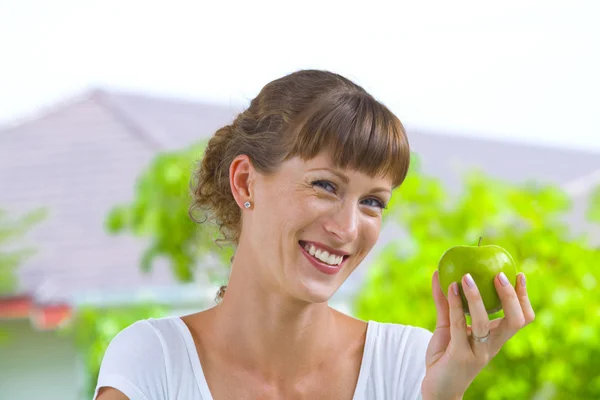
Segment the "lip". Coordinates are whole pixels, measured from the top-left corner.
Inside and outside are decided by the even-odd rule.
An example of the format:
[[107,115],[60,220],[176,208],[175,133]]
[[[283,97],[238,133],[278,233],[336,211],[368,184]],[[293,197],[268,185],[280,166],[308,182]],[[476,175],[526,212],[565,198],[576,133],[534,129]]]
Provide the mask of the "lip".
[[[344,257],[343,261],[337,266],[332,266],[321,262],[316,259],[308,253],[300,243],[298,244],[303,254],[314,267],[320,271],[328,275],[334,275],[338,273],[342,268],[346,261],[348,257]],[[310,241],[306,243],[311,243]]]

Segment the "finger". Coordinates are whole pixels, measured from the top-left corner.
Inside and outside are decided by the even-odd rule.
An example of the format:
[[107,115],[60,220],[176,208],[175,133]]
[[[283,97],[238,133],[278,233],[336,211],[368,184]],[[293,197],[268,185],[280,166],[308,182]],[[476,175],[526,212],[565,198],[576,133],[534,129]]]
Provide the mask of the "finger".
[[494,280],[494,284],[501,301],[504,312],[504,317],[500,324],[501,341],[500,346],[514,335],[520,329],[525,326],[525,317],[518,297],[515,288],[508,280],[504,274],[505,273],[499,273]]
[[451,343],[452,351],[466,356],[467,352],[472,354],[472,350],[467,335],[467,326],[458,284],[454,281],[448,289],[449,314],[451,330]]
[[448,302],[440,286],[438,273],[436,270],[432,277],[432,289],[437,315],[435,332],[431,339],[427,349],[426,360],[428,366],[433,364],[446,353],[451,336],[450,332],[449,311],[449,307]]
[[[490,331],[490,321],[484,304],[476,283],[470,274],[466,274],[463,278],[463,290],[468,301],[468,306],[471,318],[471,334],[479,337],[485,337]],[[485,343],[475,342],[473,348],[476,355],[479,353],[487,353],[487,342]]]
[[432,291],[434,299],[436,310],[437,317],[436,322],[436,328],[446,327],[450,328],[449,309],[449,305],[448,301],[441,288],[439,281],[439,273],[436,269],[432,277]]
[[535,320],[535,313],[533,309],[527,292],[526,283],[526,279],[524,273],[520,273],[517,277],[517,287],[516,291],[521,307],[523,314],[525,318],[525,325],[527,325]]

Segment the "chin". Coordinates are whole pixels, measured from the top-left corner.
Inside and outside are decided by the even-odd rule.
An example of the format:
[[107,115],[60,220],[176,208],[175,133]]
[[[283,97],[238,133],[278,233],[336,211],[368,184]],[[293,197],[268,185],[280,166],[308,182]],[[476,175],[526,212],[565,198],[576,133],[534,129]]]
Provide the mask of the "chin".
[[349,274],[347,269],[350,267],[346,256],[339,267],[328,270],[326,266],[313,263],[307,253],[299,255],[299,261],[288,264],[293,267],[286,270],[285,277],[286,285],[290,294],[297,299],[309,303],[318,304],[327,303],[335,294],[347,278]]

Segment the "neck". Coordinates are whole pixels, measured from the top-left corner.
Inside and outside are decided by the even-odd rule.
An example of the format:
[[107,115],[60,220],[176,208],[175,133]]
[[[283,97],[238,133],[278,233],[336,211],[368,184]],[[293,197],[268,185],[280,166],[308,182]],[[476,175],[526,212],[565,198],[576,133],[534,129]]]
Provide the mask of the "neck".
[[332,353],[337,335],[334,330],[336,313],[326,303],[316,304],[300,301],[271,287],[264,287],[265,279],[257,279],[256,270],[252,265],[244,263],[245,258],[238,251],[232,269],[227,290],[222,302],[214,308],[215,326],[228,358],[245,369],[254,371],[267,380],[279,380],[302,376],[318,370]]

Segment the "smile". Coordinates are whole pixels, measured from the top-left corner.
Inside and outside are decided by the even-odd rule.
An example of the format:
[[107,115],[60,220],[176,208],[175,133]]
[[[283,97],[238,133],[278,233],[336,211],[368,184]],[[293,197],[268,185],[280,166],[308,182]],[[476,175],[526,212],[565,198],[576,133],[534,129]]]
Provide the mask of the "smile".
[[305,255],[312,263],[316,267],[323,272],[330,274],[336,273],[340,270],[343,263],[349,256],[348,254],[336,251],[330,248],[326,249],[315,243],[309,243],[301,240],[299,243]]

